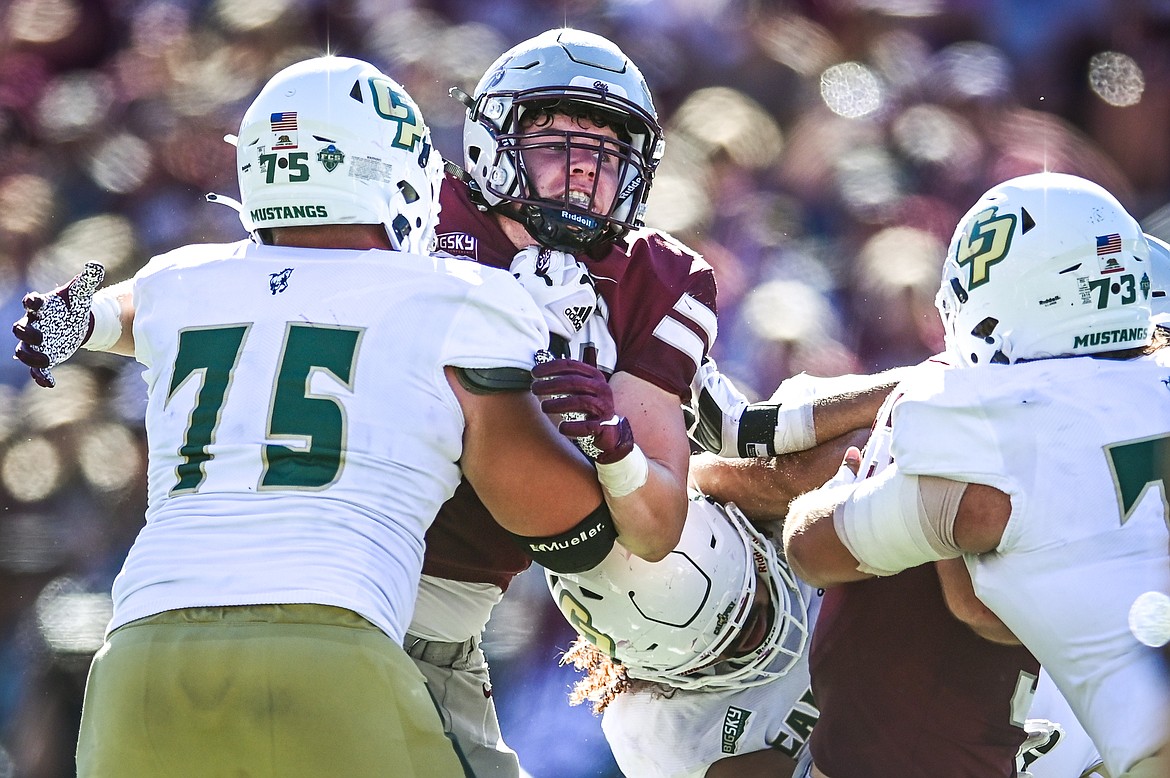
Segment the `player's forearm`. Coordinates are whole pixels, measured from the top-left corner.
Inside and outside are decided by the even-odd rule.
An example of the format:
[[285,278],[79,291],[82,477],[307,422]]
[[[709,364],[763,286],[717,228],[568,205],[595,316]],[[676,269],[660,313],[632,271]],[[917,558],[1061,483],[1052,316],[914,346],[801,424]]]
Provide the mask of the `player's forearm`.
[[687,508],[686,483],[670,468],[648,457],[645,483],[625,495],[615,495],[602,479],[603,494],[608,505],[621,543],[630,552],[649,561],[659,561],[674,549],[680,539]]
[[110,352],[126,356],[134,356],[133,326],[135,314],[133,292],[133,278],[100,289],[95,295],[91,313],[94,319],[92,334],[83,347],[89,350]]
[[737,459],[719,457],[706,452],[691,458],[690,467],[691,477],[700,490],[720,502],[733,502],[755,521],[783,521],[792,501],[800,495],[822,485],[836,473],[847,446],[862,446],[869,433],[867,427],[830,440],[809,450],[767,458]]
[[818,398],[814,401],[812,414],[816,444],[832,440],[852,431],[870,428],[883,402],[899,381],[895,378],[880,378],[876,376],[866,376],[875,382],[865,388],[849,389],[837,394]]

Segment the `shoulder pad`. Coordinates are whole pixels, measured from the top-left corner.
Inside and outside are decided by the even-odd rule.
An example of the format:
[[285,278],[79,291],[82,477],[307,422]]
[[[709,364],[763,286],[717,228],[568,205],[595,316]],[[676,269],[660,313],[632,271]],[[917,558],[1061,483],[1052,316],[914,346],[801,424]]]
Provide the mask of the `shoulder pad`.
[[455,366],[454,371],[461,385],[470,392],[481,395],[515,391],[526,391],[531,387],[532,379],[531,372],[527,369],[508,367],[486,368],[467,368]]

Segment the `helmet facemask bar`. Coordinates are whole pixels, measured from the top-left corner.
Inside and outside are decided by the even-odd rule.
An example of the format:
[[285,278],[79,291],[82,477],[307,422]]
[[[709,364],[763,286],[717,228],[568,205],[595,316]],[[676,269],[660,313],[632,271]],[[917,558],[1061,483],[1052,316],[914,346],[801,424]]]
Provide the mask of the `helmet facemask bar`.
[[[609,94],[604,105],[598,105],[598,93],[583,89],[560,87],[554,92],[542,88],[509,93],[489,92],[478,98],[471,112],[473,118],[486,128],[495,141],[495,155],[488,167],[492,172],[484,184],[489,201],[502,201],[512,207],[496,207],[503,213],[523,223],[543,245],[577,253],[621,237],[630,229],[640,227],[654,171],[661,155],[661,135],[655,119],[631,101]],[[563,186],[559,192],[540,194],[532,179],[530,153],[563,153]],[[586,203],[570,196],[571,172],[582,157],[593,160],[592,190]],[[548,128],[537,117],[541,114],[573,117],[579,129],[563,130]],[[611,203],[598,203],[597,196],[603,176],[613,176],[615,193]],[[616,139],[589,126],[614,128]],[[606,166],[617,164],[612,174]]]

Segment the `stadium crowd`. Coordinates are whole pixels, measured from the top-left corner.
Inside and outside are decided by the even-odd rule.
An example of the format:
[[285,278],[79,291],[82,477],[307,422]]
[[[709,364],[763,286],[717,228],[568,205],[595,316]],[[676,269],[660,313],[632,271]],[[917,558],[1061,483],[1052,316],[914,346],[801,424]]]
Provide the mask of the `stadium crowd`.
[[[1082,175],[1110,189],[1151,234],[1170,238],[1170,5],[1159,0],[1086,0],[1028,3],[945,0],[812,0],[779,3],[744,0],[566,0],[558,4],[519,0],[373,3],[369,0],[12,0],[0,13],[0,320],[15,321],[26,290],[51,288],[92,259],[107,266],[107,283],[130,277],[152,254],[185,243],[244,238],[232,211],[198,203],[205,192],[234,192],[233,148],[222,141],[266,77],[288,63],[326,51],[369,59],[403,84],[419,103],[443,155],[460,163],[463,109],[446,90],[471,87],[499,53],[523,38],[565,24],[606,35],[637,60],[651,88],[667,137],[646,220],[701,252],[717,271],[721,328],[711,354],[744,391],[762,398],[789,375],[869,372],[920,361],[941,350],[942,332],[933,301],[950,232],[970,203],[995,182],[1044,169]],[[138,364],[84,351],[57,372],[53,393],[36,388],[19,362],[0,362],[0,778],[70,776],[86,670],[108,620],[110,584],[141,524],[145,498],[144,404]],[[609,776],[618,774],[594,716],[566,703],[573,672],[556,664],[572,637],[538,573],[519,577],[489,626],[487,643],[504,735],[532,776]]]

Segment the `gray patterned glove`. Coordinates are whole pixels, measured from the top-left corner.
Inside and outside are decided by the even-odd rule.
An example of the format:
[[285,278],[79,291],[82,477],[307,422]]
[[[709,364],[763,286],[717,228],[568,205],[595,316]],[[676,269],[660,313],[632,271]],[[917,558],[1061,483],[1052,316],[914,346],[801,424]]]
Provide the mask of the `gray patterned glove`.
[[13,332],[19,342],[13,356],[30,367],[30,375],[38,385],[48,388],[56,386],[50,369],[71,357],[90,336],[93,326],[91,308],[93,297],[104,279],[104,266],[90,261],[79,274],[66,284],[46,293],[31,292],[23,298],[25,316],[13,324]]

